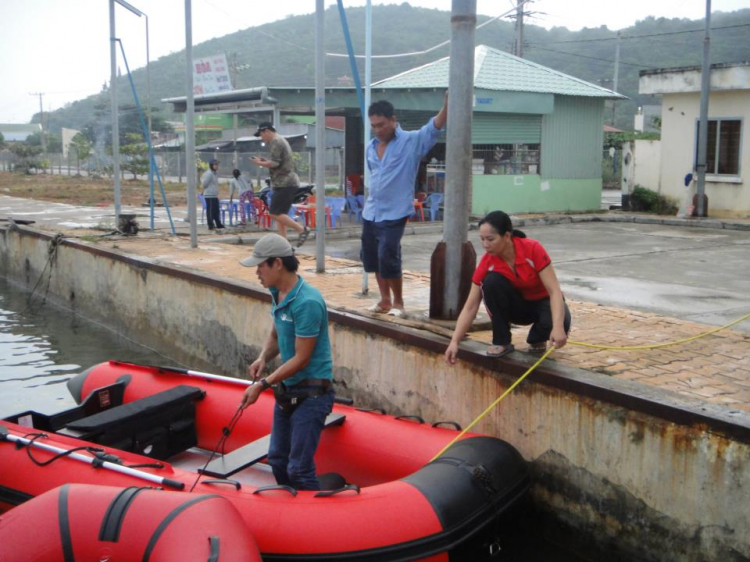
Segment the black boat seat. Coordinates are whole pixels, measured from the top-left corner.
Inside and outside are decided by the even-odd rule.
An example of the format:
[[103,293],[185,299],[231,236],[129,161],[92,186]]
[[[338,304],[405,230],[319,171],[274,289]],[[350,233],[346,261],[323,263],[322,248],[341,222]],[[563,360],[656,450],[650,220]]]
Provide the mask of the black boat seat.
[[197,434],[195,422],[196,401],[204,397],[205,393],[201,388],[185,385],[180,385],[169,389],[131,402],[125,403],[83,418],[70,422],[56,433],[82,439],[121,450],[133,452],[154,458],[164,460],[197,444]]
[[[268,456],[271,434],[264,436],[233,451],[217,458],[213,460],[203,469],[199,471],[208,476],[219,478],[226,478],[265,459]],[[324,428],[342,424],[347,416],[337,413],[330,413],[325,420]]]
[[205,393],[201,388],[185,385],[179,385],[169,389],[80,419],[67,424],[67,429],[78,432],[85,433],[105,431],[113,427],[149,417],[163,410],[173,407],[178,408],[182,405],[191,403],[196,400],[202,399]]

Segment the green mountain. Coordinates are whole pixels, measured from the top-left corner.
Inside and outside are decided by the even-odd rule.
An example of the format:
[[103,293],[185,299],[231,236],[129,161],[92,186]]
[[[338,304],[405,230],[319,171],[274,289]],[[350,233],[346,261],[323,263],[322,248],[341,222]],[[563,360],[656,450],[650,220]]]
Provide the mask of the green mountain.
[[[236,89],[263,86],[314,86],[314,14],[291,17],[272,23],[250,28],[196,45],[193,50],[195,58],[226,52]],[[641,69],[701,65],[703,39],[703,20],[671,19],[649,17],[621,31],[618,91],[631,99],[617,103],[615,126],[632,129],[633,115],[639,105],[659,104],[659,98],[638,95],[638,73]],[[612,88],[617,33],[604,26],[574,32],[562,27],[547,29],[528,24],[525,28],[525,58],[593,83]],[[373,7],[373,54],[393,54],[424,50],[450,38],[450,12],[412,7],[408,3]],[[728,13],[716,12],[712,16],[711,62],[734,62],[750,60],[750,8]],[[184,95],[185,56],[184,51],[165,56],[151,63],[151,103],[163,119],[173,119],[170,105],[159,102],[163,98]],[[49,114],[49,130],[59,133],[61,126],[82,129],[93,121],[106,117],[109,98],[106,86],[101,93],[72,103]],[[426,54],[373,61],[373,82],[449,55],[448,45]],[[476,43],[509,51],[514,40],[514,24],[509,21],[494,21],[476,32]],[[346,49],[337,8],[326,10],[326,52],[346,53]],[[347,9],[347,16],[356,54],[364,54],[365,8]],[[348,58],[326,57],[326,81],[329,86],[345,85],[342,80],[352,75]],[[121,105],[132,105],[132,96],[126,75],[117,80]],[[146,98],[146,69],[139,69],[132,73],[142,104]],[[358,61],[360,76],[364,78],[364,61]],[[490,18],[480,16],[480,24]],[[39,121],[38,113],[31,121]]]

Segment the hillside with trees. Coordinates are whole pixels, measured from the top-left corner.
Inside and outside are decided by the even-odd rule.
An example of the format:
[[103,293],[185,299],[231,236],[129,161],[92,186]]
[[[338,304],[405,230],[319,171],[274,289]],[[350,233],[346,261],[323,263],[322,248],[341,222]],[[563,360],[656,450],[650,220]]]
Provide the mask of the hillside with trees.
[[[314,14],[291,17],[272,23],[250,28],[196,45],[192,51],[196,58],[223,52],[227,54],[234,87],[238,89],[262,86],[314,86]],[[660,99],[638,95],[638,72],[643,69],[701,65],[704,26],[701,20],[649,18],[621,31],[618,91],[631,99],[617,103],[614,125],[624,129],[632,129],[633,115],[638,106],[658,104]],[[604,87],[612,88],[617,32],[604,26],[575,32],[562,27],[547,29],[531,24],[525,27],[525,58]],[[450,38],[450,12],[412,7],[408,3],[373,7],[373,54],[391,54],[418,51],[431,47]],[[729,13],[716,12],[712,16],[711,62],[750,61],[750,8]],[[49,114],[48,130],[58,134],[61,127],[88,130],[91,135],[95,129],[109,130],[109,95],[106,83],[99,94],[77,101]],[[176,118],[170,112],[171,106],[160,102],[162,98],[184,95],[185,54],[181,51],[151,62],[151,97],[157,125],[165,128],[164,120]],[[373,60],[373,77],[376,81],[447,56],[450,48],[446,45],[426,55]],[[476,32],[476,43],[510,52],[514,39],[514,26],[512,21],[495,21]],[[326,10],[326,52],[346,53],[338,11],[333,7]],[[351,71],[347,57],[326,57],[326,81],[329,86],[351,86]],[[347,12],[355,53],[364,54],[365,8],[350,8]],[[132,95],[126,76],[120,76],[117,82],[122,114],[136,125],[137,117],[133,114]],[[142,68],[132,72],[141,99],[145,101],[146,71]],[[364,77],[364,62],[359,60],[360,76]],[[490,18],[480,16],[480,23]],[[31,121],[38,122],[38,114]]]

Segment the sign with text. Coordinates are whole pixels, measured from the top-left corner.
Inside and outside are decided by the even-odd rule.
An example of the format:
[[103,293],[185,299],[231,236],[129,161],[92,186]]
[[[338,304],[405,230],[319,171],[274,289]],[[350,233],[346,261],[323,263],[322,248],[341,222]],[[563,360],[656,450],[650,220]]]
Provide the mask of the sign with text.
[[194,95],[212,94],[232,90],[227,61],[225,54],[222,53],[217,55],[195,59],[193,62]]

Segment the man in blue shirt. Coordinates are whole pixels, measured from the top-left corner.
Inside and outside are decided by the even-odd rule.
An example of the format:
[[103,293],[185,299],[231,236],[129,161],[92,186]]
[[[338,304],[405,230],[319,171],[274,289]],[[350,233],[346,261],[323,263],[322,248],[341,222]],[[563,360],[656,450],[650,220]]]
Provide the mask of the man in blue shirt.
[[[271,291],[273,327],[262,348],[260,355],[249,367],[248,376],[257,383],[246,388],[242,401],[243,409],[255,403],[263,390],[273,387],[276,401],[268,460],[278,484],[291,486],[301,490],[320,490],[320,485],[315,471],[314,456],[327,415],[331,412],[334,400],[331,352],[328,330],[327,308],[320,292],[297,275],[299,263],[289,242],[279,234],[268,234],[259,240],[253,250],[253,255],[240,262],[245,267],[257,266],[257,275],[262,285]],[[281,365],[265,378],[258,380],[268,361],[281,354]]]
[[373,312],[386,313],[398,317],[404,316],[404,306],[402,292],[401,241],[407,219],[414,213],[414,185],[420,161],[436,143],[447,120],[447,109],[448,93],[446,92],[443,106],[437,115],[418,131],[405,131],[399,126],[392,103],[380,100],[370,105],[368,113],[372,130],[375,136],[368,145],[366,153],[367,165],[370,171],[369,193],[362,214],[363,220],[361,257],[365,271],[375,273],[381,297],[379,302],[368,309]]

